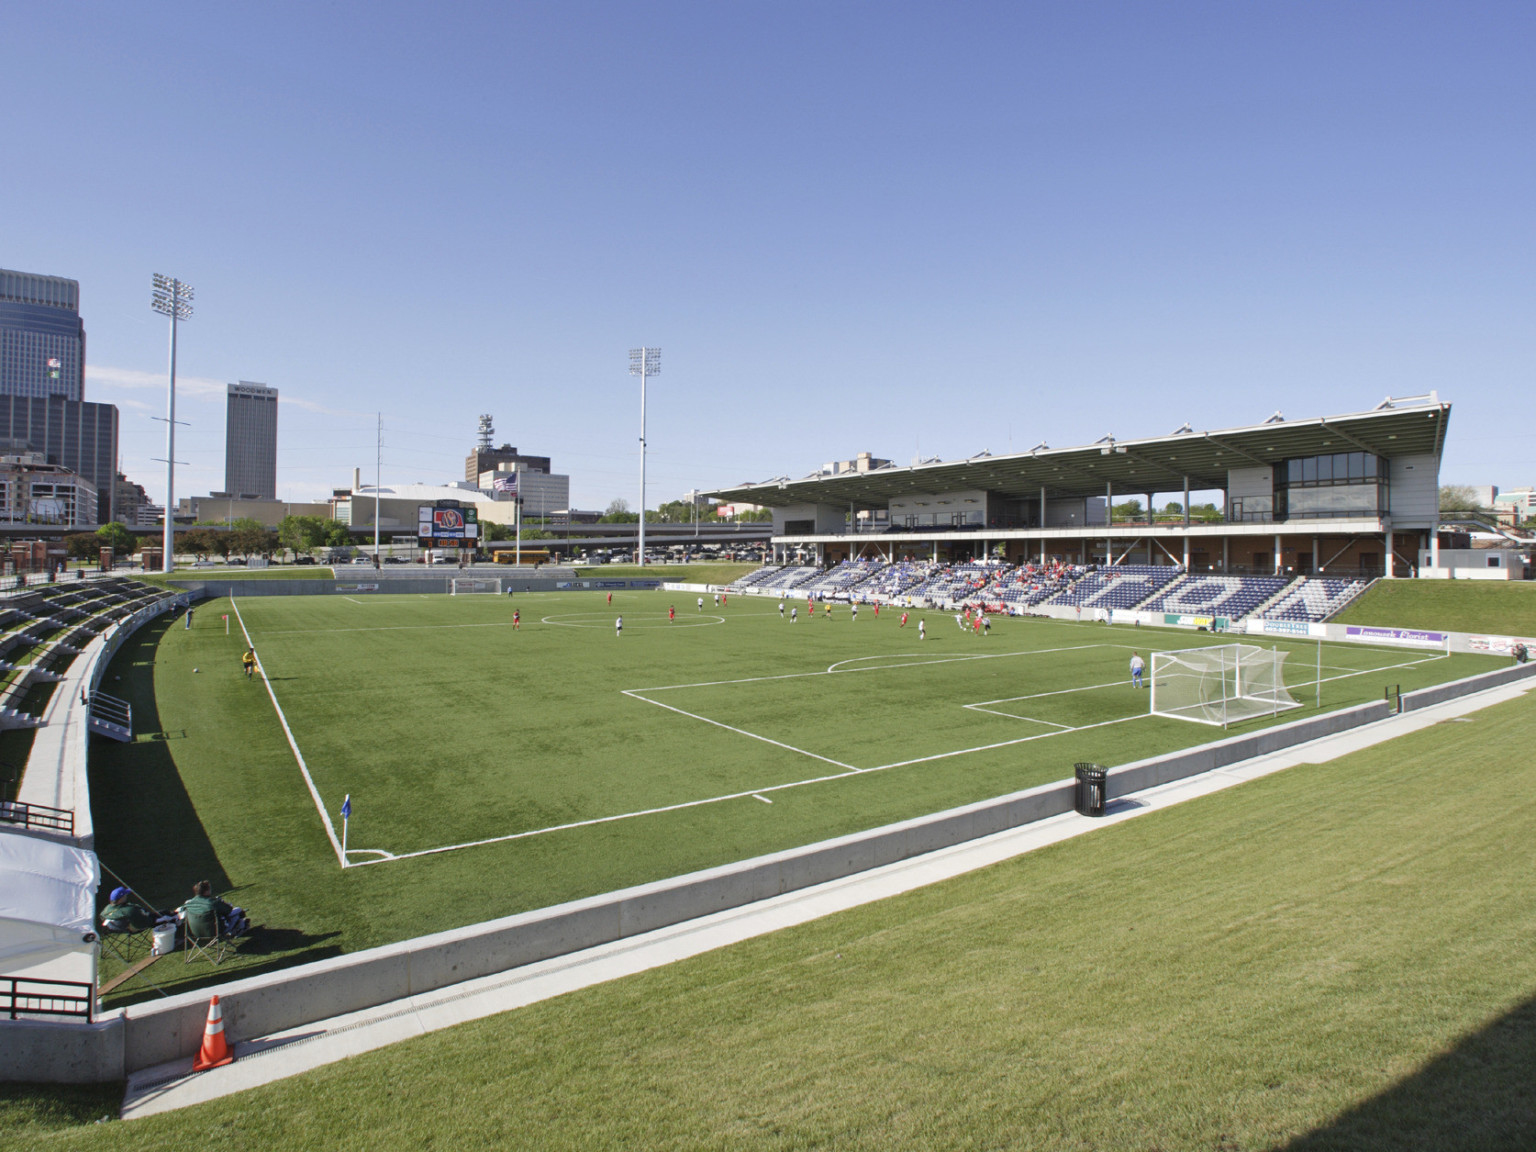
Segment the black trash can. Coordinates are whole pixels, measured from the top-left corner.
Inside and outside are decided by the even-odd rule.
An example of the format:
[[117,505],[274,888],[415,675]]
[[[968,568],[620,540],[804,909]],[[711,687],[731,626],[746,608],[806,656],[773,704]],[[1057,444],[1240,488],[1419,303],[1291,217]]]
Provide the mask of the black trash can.
[[1102,816],[1106,813],[1107,795],[1107,768],[1091,762],[1079,762],[1074,765],[1076,778],[1075,809],[1079,814],[1092,817]]

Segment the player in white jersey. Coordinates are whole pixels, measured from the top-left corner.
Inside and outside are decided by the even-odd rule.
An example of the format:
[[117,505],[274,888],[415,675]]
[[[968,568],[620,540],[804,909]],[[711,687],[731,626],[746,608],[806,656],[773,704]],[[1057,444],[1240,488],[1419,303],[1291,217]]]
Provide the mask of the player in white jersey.
[[1144,662],[1138,653],[1133,652],[1130,662],[1130,669],[1132,684],[1135,688],[1143,688]]

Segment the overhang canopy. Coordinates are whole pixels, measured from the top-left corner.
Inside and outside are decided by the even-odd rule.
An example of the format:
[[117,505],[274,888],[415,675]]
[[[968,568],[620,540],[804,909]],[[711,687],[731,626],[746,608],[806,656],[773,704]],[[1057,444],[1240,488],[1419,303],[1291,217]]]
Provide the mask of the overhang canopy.
[[1171,435],[1137,440],[1104,439],[1092,445],[1065,449],[1041,448],[1030,452],[906,466],[894,465],[872,471],[810,476],[800,480],[779,479],[706,493],[715,499],[774,507],[820,503],[867,510],[885,508],[894,497],[979,489],[1022,498],[1038,498],[1042,487],[1050,498],[1104,496],[1107,484],[1118,494],[1181,491],[1187,479],[1191,491],[1226,488],[1228,469],[1271,465],[1290,458],[1364,450],[1385,458],[1441,454],[1451,407],[1432,393],[1426,397],[1388,401],[1373,411],[1305,420],[1273,422],[1214,432],[1182,430]]

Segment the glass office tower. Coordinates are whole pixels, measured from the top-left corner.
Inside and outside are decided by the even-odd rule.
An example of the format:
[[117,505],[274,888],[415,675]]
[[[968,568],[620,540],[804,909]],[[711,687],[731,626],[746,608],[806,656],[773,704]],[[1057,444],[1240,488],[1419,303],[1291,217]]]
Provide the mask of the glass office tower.
[[85,333],[79,313],[79,282],[65,278],[0,269],[0,394],[38,398],[57,396],[74,401],[82,401],[85,354]]

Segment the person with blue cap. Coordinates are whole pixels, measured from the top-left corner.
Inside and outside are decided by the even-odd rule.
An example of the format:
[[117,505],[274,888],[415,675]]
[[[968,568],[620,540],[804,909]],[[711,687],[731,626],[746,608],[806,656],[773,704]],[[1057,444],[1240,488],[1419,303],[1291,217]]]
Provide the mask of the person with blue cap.
[[154,925],[157,917],[153,912],[132,900],[132,893],[128,888],[119,886],[111,891],[108,904],[101,913],[101,922],[104,930],[122,933],[131,933],[146,930]]

